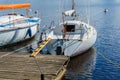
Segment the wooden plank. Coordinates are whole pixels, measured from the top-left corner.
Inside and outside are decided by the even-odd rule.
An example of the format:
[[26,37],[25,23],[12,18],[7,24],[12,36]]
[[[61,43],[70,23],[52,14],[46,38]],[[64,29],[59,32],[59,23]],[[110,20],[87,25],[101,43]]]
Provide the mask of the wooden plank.
[[[64,56],[46,55],[41,55],[41,54],[35,57],[29,57],[29,53],[25,54],[14,53],[3,57],[0,57],[0,79],[3,80],[40,80],[41,77],[39,76],[42,74],[44,74],[45,80],[51,80],[56,78],[58,76],[56,75],[60,68],[61,66],[62,68],[64,64],[68,59],[68,57]],[[0,52],[0,56],[7,54],[9,53],[2,54],[4,53]],[[37,64],[36,62],[37,60]]]

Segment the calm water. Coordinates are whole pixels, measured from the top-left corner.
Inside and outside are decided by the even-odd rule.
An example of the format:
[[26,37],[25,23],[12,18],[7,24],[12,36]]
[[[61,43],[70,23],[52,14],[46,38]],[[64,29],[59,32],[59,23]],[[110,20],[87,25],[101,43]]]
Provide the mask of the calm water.
[[[120,28],[120,0],[89,0],[91,1],[85,0],[75,0],[76,4],[76,8],[79,13],[80,19],[86,22],[86,16],[90,16],[90,24],[94,26],[97,30],[98,34],[98,37],[96,42],[94,46],[94,48],[92,48],[84,54],[83,54],[72,59],[67,69],[67,71],[65,77],[68,80],[120,80],[120,30],[119,32]],[[60,22],[61,16],[61,11],[63,11],[70,8],[71,3],[70,1],[72,0],[24,0],[26,1],[20,0],[11,0],[1,0],[0,3],[1,4],[10,3],[18,3],[29,2],[32,4],[31,8],[33,12],[36,10],[38,10],[40,15],[42,19],[41,26],[42,28],[45,24],[46,25],[49,27],[51,21],[54,20],[56,25],[57,24]],[[32,42],[36,44],[39,35],[37,35],[37,38],[33,39]],[[14,46],[21,47],[31,43],[31,41],[28,43],[24,43],[20,46]],[[104,10],[104,9],[108,9],[109,10],[105,15]],[[1,13],[0,11],[0,15],[4,15],[2,14],[8,11],[2,11]],[[21,10],[18,10],[16,11],[20,13],[24,11]],[[36,47],[36,45],[32,45],[34,46],[35,49]],[[8,51],[9,49],[7,48],[6,50]],[[12,50],[15,49],[14,47]]]

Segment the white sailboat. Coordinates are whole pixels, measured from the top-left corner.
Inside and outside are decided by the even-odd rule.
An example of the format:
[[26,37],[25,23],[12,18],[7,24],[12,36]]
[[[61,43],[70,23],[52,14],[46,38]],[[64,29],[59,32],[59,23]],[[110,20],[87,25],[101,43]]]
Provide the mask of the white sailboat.
[[29,3],[25,3],[23,4],[8,4],[0,5],[0,10],[15,9],[26,8],[26,16],[21,15],[16,13],[11,13],[0,17],[0,46],[6,45],[17,42],[27,39],[32,38],[30,37],[36,36],[34,35],[38,32],[40,21],[40,19],[36,17],[29,17],[28,13],[28,9],[30,6],[30,4]]
[[[62,13],[63,17],[63,22],[60,23],[60,24],[53,27],[52,28],[49,34],[47,34],[47,38],[51,38],[53,40],[46,45],[46,46],[49,52],[49,53],[54,54],[63,54],[67,56],[75,56],[84,52],[90,48],[91,47],[92,47],[95,42],[97,37],[97,33],[95,28],[88,24],[79,20],[78,19],[77,15],[76,14],[76,10],[74,8],[74,0],[73,1],[72,9],[64,12]],[[67,20],[66,18],[67,16]]]

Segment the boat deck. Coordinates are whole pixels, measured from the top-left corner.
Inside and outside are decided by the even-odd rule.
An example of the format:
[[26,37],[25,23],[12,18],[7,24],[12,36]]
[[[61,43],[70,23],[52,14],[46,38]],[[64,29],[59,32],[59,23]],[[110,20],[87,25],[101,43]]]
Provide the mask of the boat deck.
[[51,80],[57,78],[62,78],[59,76],[62,76],[63,73],[61,75],[59,73],[64,72],[66,71],[62,68],[64,68],[65,64],[68,60],[68,57],[59,55],[55,56],[56,55],[46,55],[40,54],[35,57],[30,57],[30,53],[21,53],[23,54],[18,53],[2,52],[0,52],[0,80],[41,80],[39,79],[44,80]]
[[[67,34],[64,39],[72,39],[77,40],[81,39],[81,38],[80,34],[70,34],[72,35]],[[63,35],[58,34],[54,34],[51,32],[48,37],[52,38],[53,39],[63,39]]]
[[[88,34],[88,32],[82,33],[77,32],[79,33],[66,33],[64,40],[65,39],[78,40],[85,40],[91,37],[92,36],[95,29],[93,27],[89,32]],[[63,39],[63,34],[59,34],[55,33],[53,31],[51,32],[48,34],[47,33],[48,37],[48,38],[57,39]],[[45,36],[44,34],[43,39],[47,37]]]

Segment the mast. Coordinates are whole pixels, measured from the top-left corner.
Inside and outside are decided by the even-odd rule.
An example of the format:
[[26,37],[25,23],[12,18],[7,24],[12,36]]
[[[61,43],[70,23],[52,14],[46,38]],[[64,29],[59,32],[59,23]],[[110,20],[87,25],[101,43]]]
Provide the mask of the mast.
[[72,0],[72,9],[65,11],[62,13],[62,20],[64,23],[64,16],[73,18],[74,19],[75,19],[77,15],[76,12],[75,8],[75,4],[74,0]]
[[74,17],[76,17],[77,16],[75,8],[75,2],[76,1],[72,0],[72,10],[74,10]]
[[74,0],[72,0],[72,10],[76,9],[75,8],[75,5]]
[[26,17],[29,17],[28,11],[29,13],[29,11],[26,7]]

